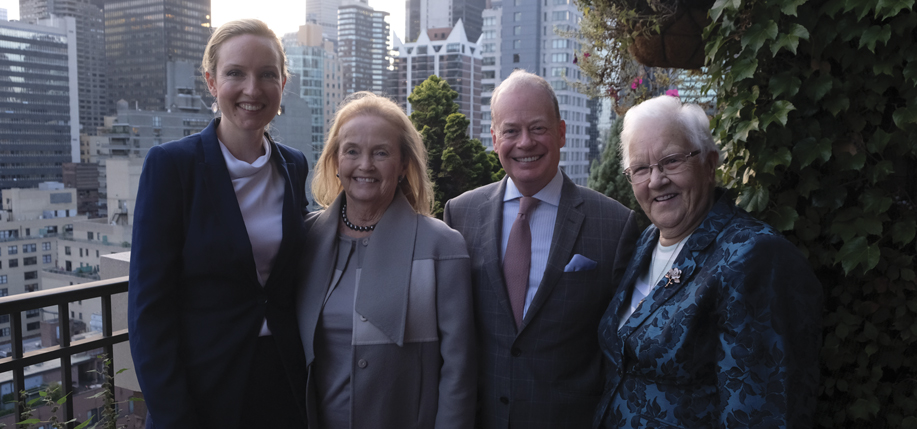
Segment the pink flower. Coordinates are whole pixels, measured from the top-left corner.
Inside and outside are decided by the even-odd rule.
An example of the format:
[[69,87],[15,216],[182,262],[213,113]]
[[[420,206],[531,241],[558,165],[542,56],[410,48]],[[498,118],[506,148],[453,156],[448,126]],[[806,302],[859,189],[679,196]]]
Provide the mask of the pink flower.
[[632,80],[631,88],[634,90],[640,85],[641,85],[643,81],[642,78],[634,78],[633,82]]
[[675,98],[679,98],[679,93],[677,88],[674,89],[666,90],[665,95],[675,97]]
[[583,53],[584,58],[589,58],[590,56],[591,55],[587,52],[588,53]]

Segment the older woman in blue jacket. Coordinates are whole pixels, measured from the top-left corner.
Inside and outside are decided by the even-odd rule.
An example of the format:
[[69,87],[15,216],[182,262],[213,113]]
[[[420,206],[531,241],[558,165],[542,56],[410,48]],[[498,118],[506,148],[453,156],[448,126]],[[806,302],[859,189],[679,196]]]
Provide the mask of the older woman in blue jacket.
[[776,230],[736,207],[723,189],[716,189],[714,175],[719,159],[704,112],[697,105],[683,105],[677,98],[664,96],[644,102],[626,113],[622,134],[622,162],[638,202],[653,224],[642,234],[618,292],[605,313],[599,328],[600,345],[609,365],[604,396],[597,410],[595,426],[603,428],[677,427],[682,428],[812,428],[818,385],[818,354],[820,341],[821,287],[802,253]]

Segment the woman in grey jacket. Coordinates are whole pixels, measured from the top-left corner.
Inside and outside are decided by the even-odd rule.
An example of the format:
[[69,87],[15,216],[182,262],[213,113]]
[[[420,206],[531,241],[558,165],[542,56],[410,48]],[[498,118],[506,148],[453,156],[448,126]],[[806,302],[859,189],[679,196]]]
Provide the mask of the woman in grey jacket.
[[429,216],[432,204],[432,187],[426,173],[426,155],[421,138],[401,109],[388,99],[368,93],[357,93],[339,110],[318,163],[312,185],[314,197],[326,210],[309,215],[303,266],[308,267],[297,296],[298,320],[309,371],[307,405],[311,428],[470,428],[473,424],[476,378],[475,346],[470,280],[470,261],[462,235]]

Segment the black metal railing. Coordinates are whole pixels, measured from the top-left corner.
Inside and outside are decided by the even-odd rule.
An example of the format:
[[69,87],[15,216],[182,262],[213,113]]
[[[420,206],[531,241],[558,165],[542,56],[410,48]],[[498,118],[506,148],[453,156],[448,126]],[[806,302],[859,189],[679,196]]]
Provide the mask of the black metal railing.
[[[13,377],[13,391],[16,401],[15,412],[17,416],[21,414],[19,393],[25,389],[24,369],[29,366],[60,358],[63,394],[73,398],[72,355],[101,348],[110,359],[114,359],[113,345],[128,340],[127,328],[113,333],[111,295],[128,292],[128,276],[111,279],[9,296],[0,298],[0,315],[9,314],[10,324],[11,356],[0,359],[0,374],[11,370]],[[23,335],[22,312],[56,305],[58,312],[59,344],[54,346],[27,352],[23,351]],[[79,340],[71,340],[69,303],[101,297],[102,321],[102,335]],[[63,406],[64,416],[63,421],[70,421],[74,418],[73,401],[68,399]],[[107,365],[108,377],[114,377],[114,365]],[[114,395],[114,384],[110,383],[111,394]]]

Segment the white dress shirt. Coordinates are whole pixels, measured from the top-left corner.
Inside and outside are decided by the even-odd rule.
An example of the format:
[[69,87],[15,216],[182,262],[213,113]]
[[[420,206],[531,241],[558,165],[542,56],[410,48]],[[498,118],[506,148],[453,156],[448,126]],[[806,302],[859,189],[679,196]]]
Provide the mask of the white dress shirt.
[[[529,223],[531,231],[531,262],[523,315],[527,312],[542,280],[549,256],[563,182],[563,177],[559,169],[553,179],[533,197],[540,201],[529,218]],[[521,194],[510,177],[508,177],[503,206],[503,220],[501,244],[501,261],[505,253],[511,229],[519,210]]]
[[[251,245],[259,283],[264,286],[269,278],[282,238],[282,217],[284,194],[284,181],[271,161],[271,147],[266,138],[263,142],[266,153],[250,164],[235,158],[221,141],[220,146],[233,186]],[[271,335],[265,320],[262,326],[260,336]]]

